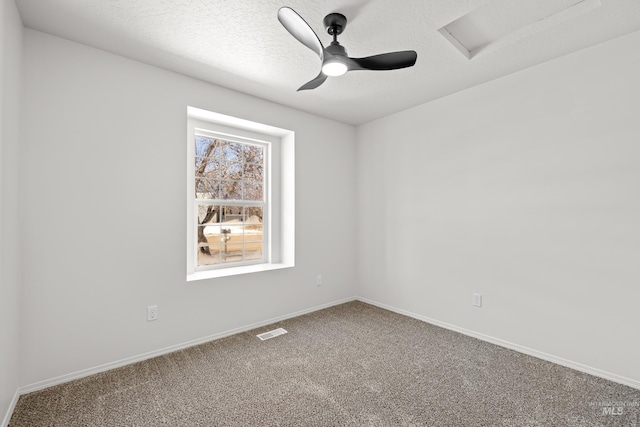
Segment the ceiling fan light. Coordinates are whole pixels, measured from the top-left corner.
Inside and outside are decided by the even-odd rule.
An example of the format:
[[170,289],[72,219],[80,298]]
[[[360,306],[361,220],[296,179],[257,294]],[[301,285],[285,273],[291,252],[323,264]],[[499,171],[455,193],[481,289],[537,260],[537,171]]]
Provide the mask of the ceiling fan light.
[[347,65],[339,61],[335,60],[331,60],[324,63],[322,67],[322,71],[325,75],[330,76],[339,76],[345,74],[348,70]]

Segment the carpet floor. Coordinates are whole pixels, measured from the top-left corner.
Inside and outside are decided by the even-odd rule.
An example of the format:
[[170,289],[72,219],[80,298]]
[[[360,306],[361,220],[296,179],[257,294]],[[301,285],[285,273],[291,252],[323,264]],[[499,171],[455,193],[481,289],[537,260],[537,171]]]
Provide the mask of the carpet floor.
[[[360,302],[351,302],[267,326],[21,396],[10,422],[9,427],[72,426],[434,426],[636,426],[640,420],[640,391],[491,344]],[[283,327],[289,333],[261,342],[256,334]]]

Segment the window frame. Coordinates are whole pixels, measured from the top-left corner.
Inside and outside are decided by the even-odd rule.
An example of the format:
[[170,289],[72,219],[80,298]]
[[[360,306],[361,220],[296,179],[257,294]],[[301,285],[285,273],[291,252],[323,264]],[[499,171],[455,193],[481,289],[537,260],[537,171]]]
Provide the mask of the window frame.
[[[190,244],[191,248],[188,255],[191,259],[189,270],[195,272],[216,270],[260,264],[271,264],[271,194],[271,159],[276,141],[273,136],[262,134],[241,129],[236,129],[197,119],[188,118],[188,149],[190,154],[188,161],[188,173],[190,177],[187,188],[188,194],[191,198]],[[250,145],[258,145],[264,147],[263,172],[263,200],[259,202],[247,200],[197,199],[195,195],[195,137],[199,134],[228,142]],[[263,210],[262,258],[258,259],[208,265],[198,265],[198,251],[199,245],[197,240],[198,220],[198,208],[202,205],[238,206],[261,206]]]
[[[269,213],[270,213],[268,196],[271,192],[269,190],[270,179],[269,156],[272,142],[249,138],[228,135],[205,128],[211,128],[211,125],[200,121],[193,121],[194,139],[194,159],[198,157],[195,153],[195,137],[200,136],[243,145],[256,146],[263,148],[263,154],[262,165],[263,169],[262,178],[262,200],[232,199],[198,199],[195,195],[195,173],[193,174],[194,184],[194,197],[193,202],[194,220],[193,235],[194,253],[194,271],[200,271],[266,263],[270,262],[270,243],[269,239],[270,223]],[[208,205],[241,207],[262,207],[262,235],[261,239],[262,253],[262,258],[244,259],[245,251],[245,242],[243,236],[243,260],[232,262],[224,262],[208,265],[198,265],[198,257],[200,245],[197,237],[200,224],[198,218],[199,207]],[[218,226],[223,227],[220,221]]]

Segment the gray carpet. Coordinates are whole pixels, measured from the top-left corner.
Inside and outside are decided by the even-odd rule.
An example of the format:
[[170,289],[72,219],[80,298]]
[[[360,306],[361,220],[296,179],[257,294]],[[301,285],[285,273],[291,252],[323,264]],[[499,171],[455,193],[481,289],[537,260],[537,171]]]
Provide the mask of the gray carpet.
[[[360,302],[351,302],[258,329],[29,394],[20,398],[9,427],[66,426],[466,426],[635,426],[640,420],[640,391],[521,354]],[[279,327],[286,329],[289,333],[262,342],[254,335]]]

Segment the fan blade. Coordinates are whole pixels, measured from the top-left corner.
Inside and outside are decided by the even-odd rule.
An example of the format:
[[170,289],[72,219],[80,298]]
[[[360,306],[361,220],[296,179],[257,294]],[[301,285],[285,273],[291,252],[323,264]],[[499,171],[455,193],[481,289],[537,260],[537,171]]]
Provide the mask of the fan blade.
[[298,89],[298,91],[305,90],[314,89],[318,87],[322,84],[324,83],[327,78],[327,77],[324,73],[320,72],[320,74],[315,78],[302,86]]
[[349,58],[348,65],[350,70],[391,70],[404,68],[413,66],[417,59],[417,53],[414,51],[401,51],[360,58]]
[[278,19],[280,22],[291,35],[318,55],[322,62],[324,59],[324,47],[316,34],[304,19],[292,9],[288,7],[281,7],[278,11]]

